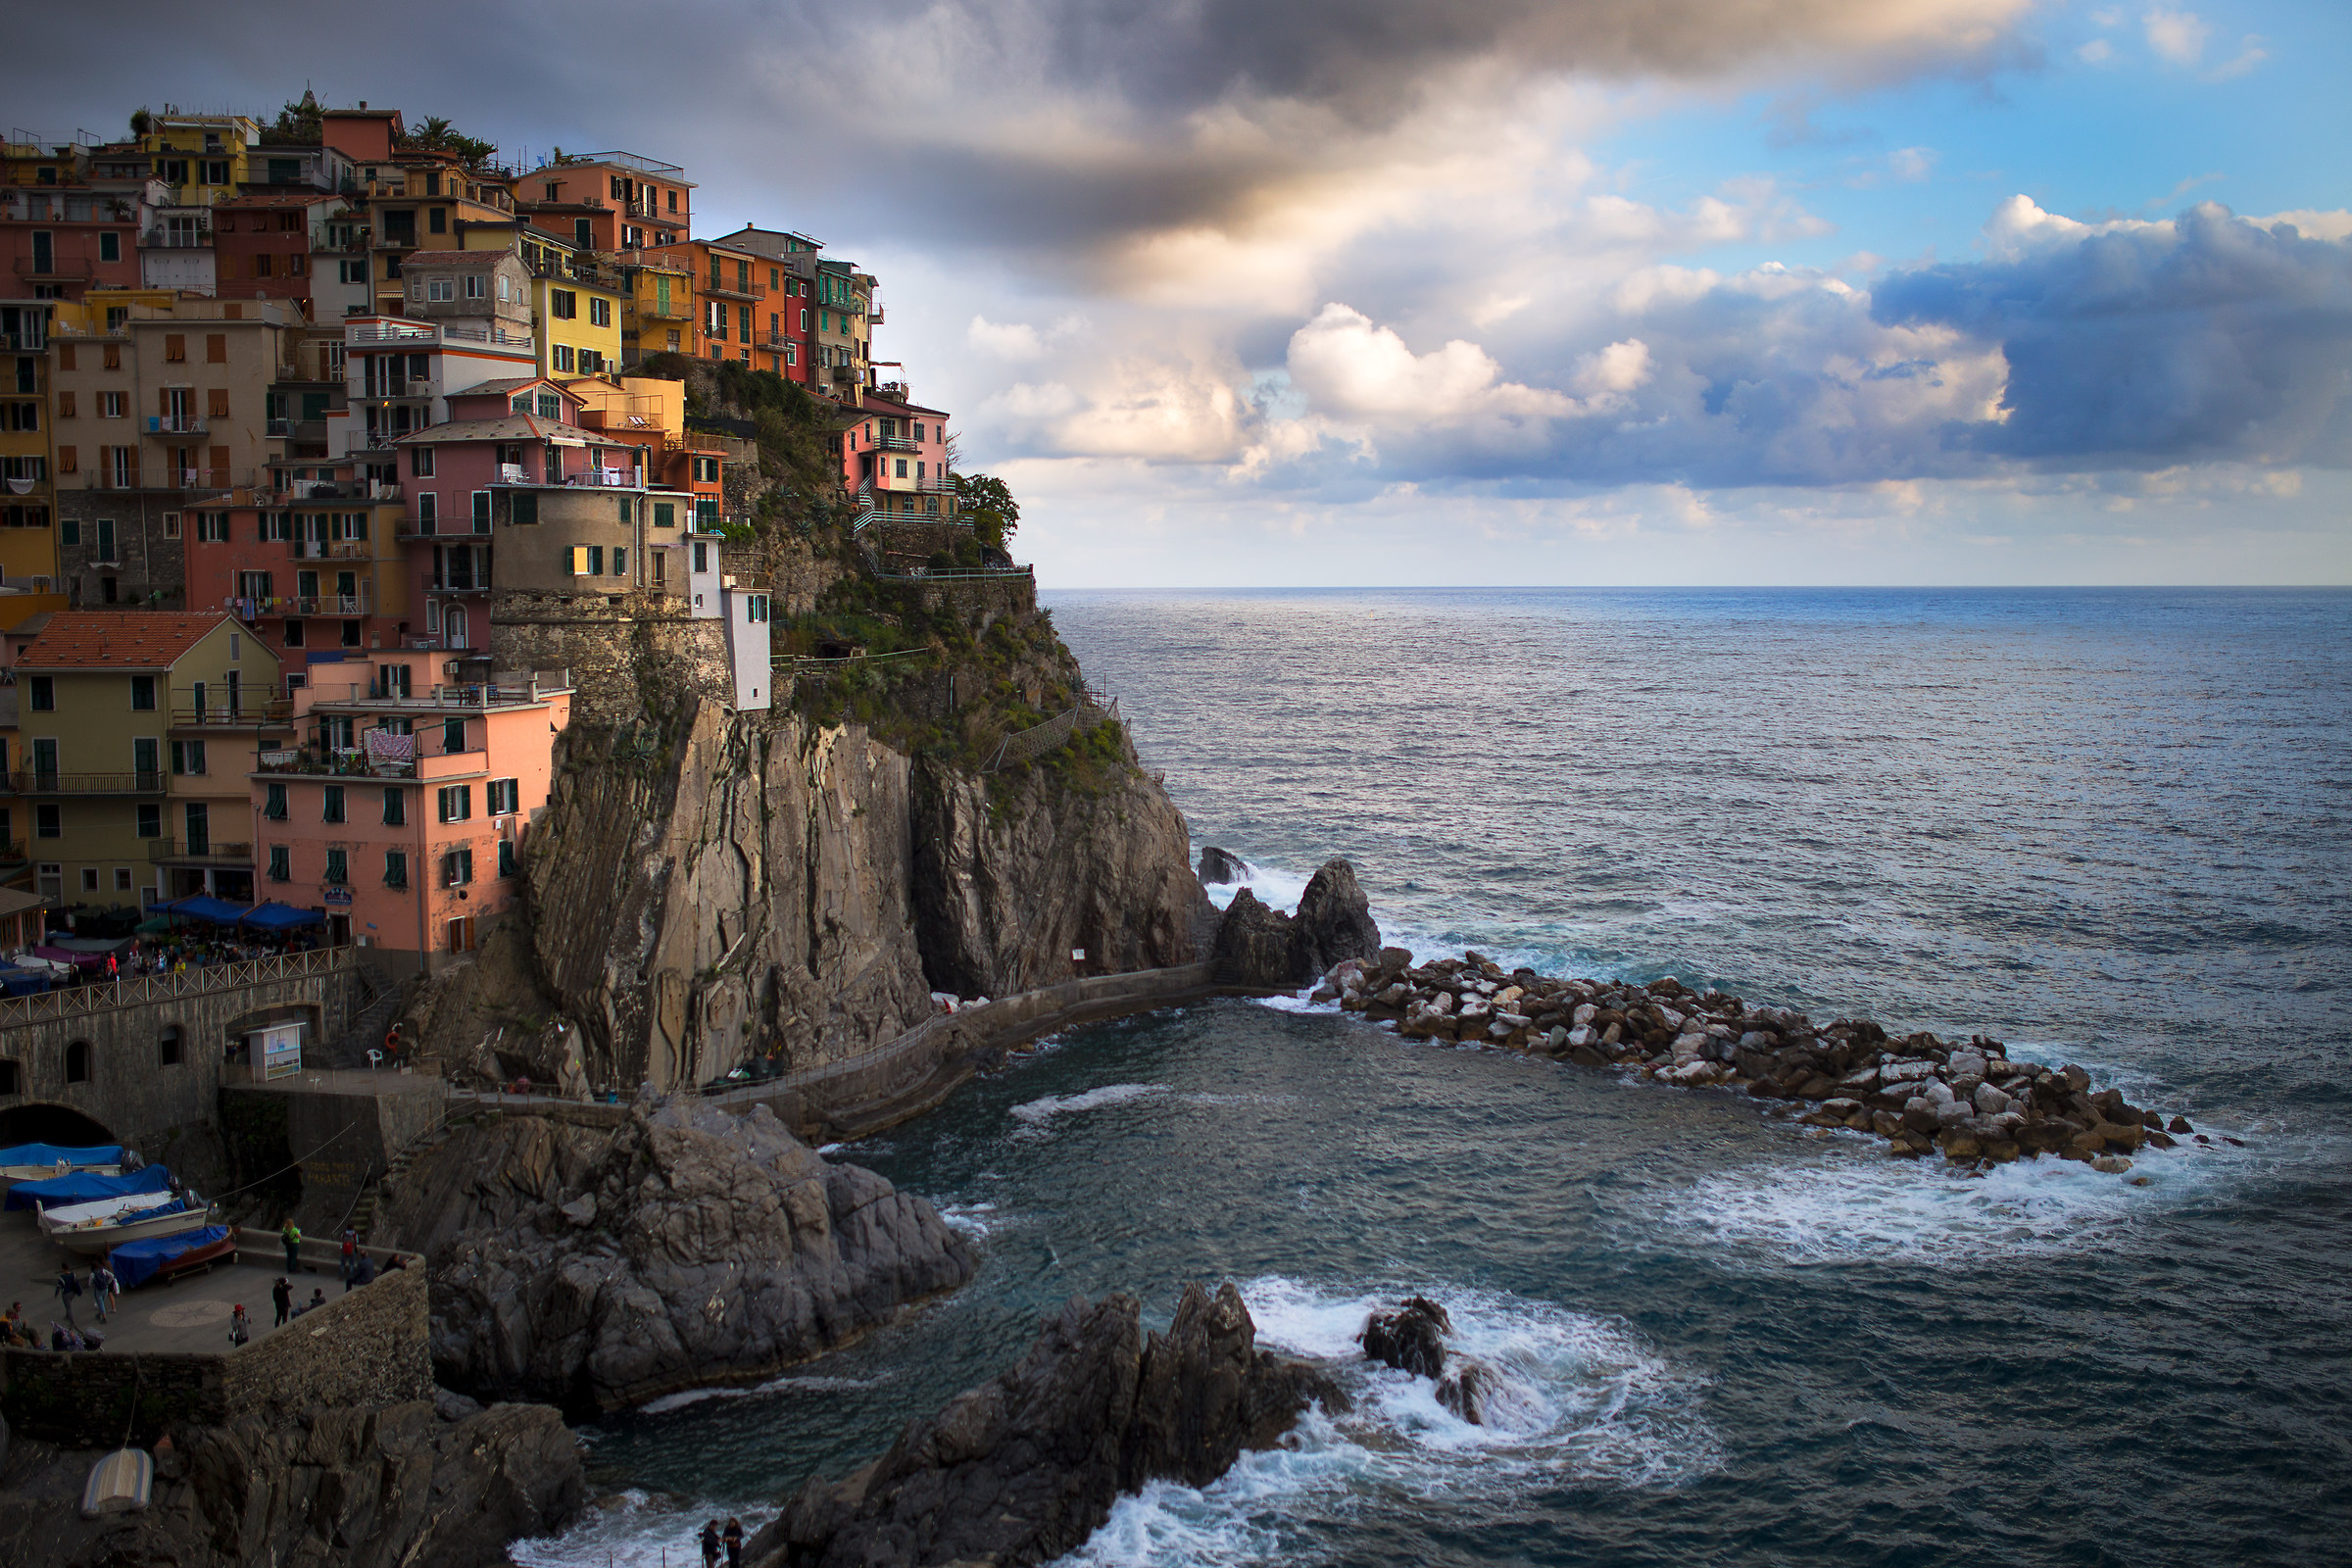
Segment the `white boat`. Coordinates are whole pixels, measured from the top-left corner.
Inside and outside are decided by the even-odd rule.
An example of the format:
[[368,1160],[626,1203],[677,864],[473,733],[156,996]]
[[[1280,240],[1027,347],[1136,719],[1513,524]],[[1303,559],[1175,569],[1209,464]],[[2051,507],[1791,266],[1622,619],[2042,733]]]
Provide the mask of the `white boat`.
[[4,1193],[19,1182],[44,1180],[72,1174],[86,1174],[117,1177],[124,1172],[119,1163],[97,1164],[69,1164],[61,1162],[48,1165],[22,1165],[0,1166],[0,1193]]
[[83,1518],[95,1518],[106,1514],[144,1510],[150,1503],[154,1467],[152,1457],[145,1450],[125,1447],[109,1453],[95,1464],[85,1486],[81,1506]]
[[38,1223],[46,1236],[71,1251],[99,1254],[127,1242],[196,1230],[210,1223],[209,1205],[200,1204],[165,1213],[150,1213],[177,1201],[171,1193],[130,1195],[88,1203],[52,1207],[38,1214]]

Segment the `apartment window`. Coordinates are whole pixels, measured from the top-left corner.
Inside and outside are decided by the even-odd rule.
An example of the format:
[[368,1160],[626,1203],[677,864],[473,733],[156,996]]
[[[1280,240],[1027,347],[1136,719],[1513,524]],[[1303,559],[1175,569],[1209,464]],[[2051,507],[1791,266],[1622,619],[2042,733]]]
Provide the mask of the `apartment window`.
[[55,705],[54,678],[49,676],[37,675],[29,678],[30,706],[33,710],[44,711],[54,711]]
[[435,207],[428,210],[428,231],[435,234],[447,233],[447,208]]
[[208,334],[206,338],[206,362],[213,364],[227,364],[226,334]]
[[657,549],[652,552],[652,581],[657,587],[664,585],[666,581],[666,567],[667,552]]
[[471,787],[466,785],[442,787],[437,793],[439,820],[445,823],[467,820],[471,818]]
[[806,334],[810,328],[810,310],[807,307],[803,307],[800,311],[800,330]]
[[627,564],[628,552],[626,548],[615,546],[612,552],[612,574],[617,577],[625,577],[627,573]]
[[[145,839],[161,838],[162,810],[160,804],[140,804],[135,807],[135,836]],[[49,810],[54,811],[56,808],[44,808]],[[43,836],[57,836],[52,834]]]
[[285,882],[291,879],[289,847],[282,845],[273,845],[269,847],[267,875],[270,881]]
[[172,770],[174,775],[204,775],[207,770],[206,743],[200,740],[176,741],[172,742]]
[[420,492],[416,497],[416,510],[417,531],[428,534],[434,532],[437,521],[437,495],[433,492]]
[[487,297],[487,274],[469,273],[464,276],[464,289],[465,297],[469,300],[481,300]]
[[707,573],[710,569],[707,542],[698,541],[693,544],[693,560],[692,570],[697,573]]
[[[109,370],[122,369],[122,361],[121,344],[110,344],[104,345],[102,352],[102,368]],[[181,357],[184,359],[184,351]]]
[[363,260],[340,260],[338,264],[338,282],[347,285],[365,285],[368,281],[367,261]]
[[99,237],[100,247],[100,261],[109,263],[120,262],[122,258],[121,245],[121,234],[116,231],[102,231]]
[[577,318],[577,293],[570,290],[551,290],[549,295],[550,305],[549,313],[552,318],[562,319]]
[[151,675],[136,675],[129,677],[130,707],[135,711],[153,711],[156,706],[155,689],[155,678]]
[[652,507],[653,516],[653,525],[658,528],[669,528],[676,526],[675,508],[674,503],[664,502],[655,502]]
[[458,849],[448,852],[442,858],[442,885],[446,887],[460,887],[467,885],[473,880],[471,853],[469,849]]
[[769,619],[769,600],[767,595],[755,594],[746,596],[747,623],[766,623]]
[[895,459],[894,476],[902,479],[908,476],[908,460],[903,458]]
[[[62,839],[62,808],[55,804],[43,804],[35,806],[35,837],[41,839]],[[160,814],[160,807],[141,807],[141,812],[156,811]],[[160,828],[158,834],[141,836],[160,836]]]
[[667,204],[667,211],[674,213],[678,211],[678,193],[675,189],[666,190]]
[[328,848],[325,853],[325,864],[323,880],[330,885],[348,885],[348,852],[342,848]]
[[461,717],[443,719],[443,750],[445,754],[462,754],[466,751],[466,739],[467,729],[466,720]]
[[427,279],[425,286],[425,298],[428,303],[445,303],[454,302],[456,296],[454,279],[443,277]]
[[186,340],[184,334],[167,334],[165,340],[165,360],[170,363],[184,363],[186,359]]
[[346,804],[346,787],[341,785],[327,785],[322,787],[322,821],[330,823],[342,823],[347,820]]
[[592,297],[590,301],[590,325],[604,327],[611,325],[611,302],[607,299]]
[[398,826],[406,825],[405,790],[398,787],[388,787],[383,790],[382,812],[382,824]]
[[386,886],[397,889],[405,889],[408,885],[408,857],[406,851],[390,850],[385,852],[383,882]]
[[87,894],[96,894],[99,890],[99,873],[96,867],[85,867],[80,870],[80,881],[81,891]]
[[470,517],[473,533],[486,534],[491,531],[491,497],[488,491],[476,491],[471,493],[470,504]]
[[553,368],[559,372],[569,373],[575,369],[574,350],[570,346],[558,344],[552,347]]
[[119,391],[101,391],[98,396],[99,416],[105,418],[122,418],[126,416],[126,395]]
[[287,820],[289,810],[287,789],[284,783],[273,783],[267,784],[265,804],[263,814],[267,820]]
[[445,927],[447,950],[452,953],[469,952],[475,948],[474,921],[470,915],[448,920]]
[[113,889],[119,893],[128,893],[132,891],[132,870],[127,867],[116,867],[113,874]]
[[497,878],[510,879],[516,875],[517,870],[515,846],[513,840],[501,839],[497,847]]

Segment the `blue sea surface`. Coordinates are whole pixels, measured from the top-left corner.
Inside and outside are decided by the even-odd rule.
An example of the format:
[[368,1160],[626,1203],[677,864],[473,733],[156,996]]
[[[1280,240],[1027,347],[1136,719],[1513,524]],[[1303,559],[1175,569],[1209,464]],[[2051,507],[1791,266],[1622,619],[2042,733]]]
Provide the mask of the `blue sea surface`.
[[[2352,1560],[2352,1191],[2344,1177],[2352,1124],[2352,594],[2334,591],[1345,591],[1053,594],[1054,620],[1205,843],[1243,855],[1259,894],[1287,906],[1327,856],[1351,859],[1390,937],[1428,955],[1470,947],[1552,973],[1680,978],[1756,1000],[2008,1042],[2013,1055],[2072,1063],[2226,1142],[2144,1155],[2124,1178],[2043,1159],[1970,1177],[1850,1135],[1811,1136],[1748,1099],[1414,1043],[1327,1010],[1231,1001],[1071,1032],[921,1120],[841,1152],[936,1200],[982,1248],[979,1279],[893,1329],[761,1389],[681,1396],[591,1431],[598,1473],[620,1496],[566,1536],[517,1548],[524,1563],[659,1563],[715,1508],[758,1522],[808,1473],[840,1474],[885,1448],[904,1423],[1014,1359],[1060,1299],[1127,1288],[1163,1321],[1184,1279],[1240,1281],[1266,1341],[1339,1361],[1357,1405],[1199,1493],[1170,1485],[1126,1502],[1078,1558],[1094,1563],[2311,1563]],[[1494,1426],[1465,1427],[1420,1382],[1351,1361],[1364,1311],[1408,1290],[1436,1295],[1510,1392]]]

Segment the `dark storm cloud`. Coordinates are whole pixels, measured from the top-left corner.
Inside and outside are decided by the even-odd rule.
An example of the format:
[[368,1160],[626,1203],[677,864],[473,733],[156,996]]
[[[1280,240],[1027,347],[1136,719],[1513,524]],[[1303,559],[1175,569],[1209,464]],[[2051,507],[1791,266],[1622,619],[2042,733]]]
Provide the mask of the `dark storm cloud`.
[[[1054,261],[1170,227],[1226,222],[1400,122],[1475,71],[1489,93],[1540,74],[1704,76],[1792,58],[1854,76],[1977,66],[2010,45],[2008,26],[2030,0],[1016,0],[1009,4],[735,0],[672,7],[424,0],[396,9],[270,1],[237,7],[233,27],[189,27],[182,8],[128,0],[108,8],[104,66],[49,73],[14,84],[11,119],[53,136],[85,126],[113,136],[138,105],[269,113],[312,84],[328,103],[371,102],[448,118],[508,151],[622,146],[689,166],[726,220],[815,222],[778,207],[813,205],[866,237],[1014,250]],[[88,17],[52,6],[13,21],[18,57],[92,62]],[[1186,117],[1221,107],[1263,116],[1277,133],[1254,148],[1193,139]],[[991,132],[1026,113],[1065,111],[1012,135]]]
[[2213,459],[2347,464],[2352,451],[2352,246],[2305,237],[2285,223],[2267,228],[2236,220],[2219,205],[2205,203],[2169,225],[2098,234],[1997,264],[1939,267],[1890,279],[1875,290],[1874,317],[1885,323],[1948,325],[2001,345],[2010,367],[2003,420],[1952,432],[1967,449],[2058,466],[2165,465]]

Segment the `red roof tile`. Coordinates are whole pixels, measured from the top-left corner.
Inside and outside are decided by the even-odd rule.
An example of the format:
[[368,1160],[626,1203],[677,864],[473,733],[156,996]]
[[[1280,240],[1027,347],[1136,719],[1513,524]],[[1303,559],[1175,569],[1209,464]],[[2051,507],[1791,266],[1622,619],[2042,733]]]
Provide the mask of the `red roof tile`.
[[230,617],[218,613],[65,611],[57,612],[18,659],[19,668],[115,667],[137,670],[166,670],[207,634]]

